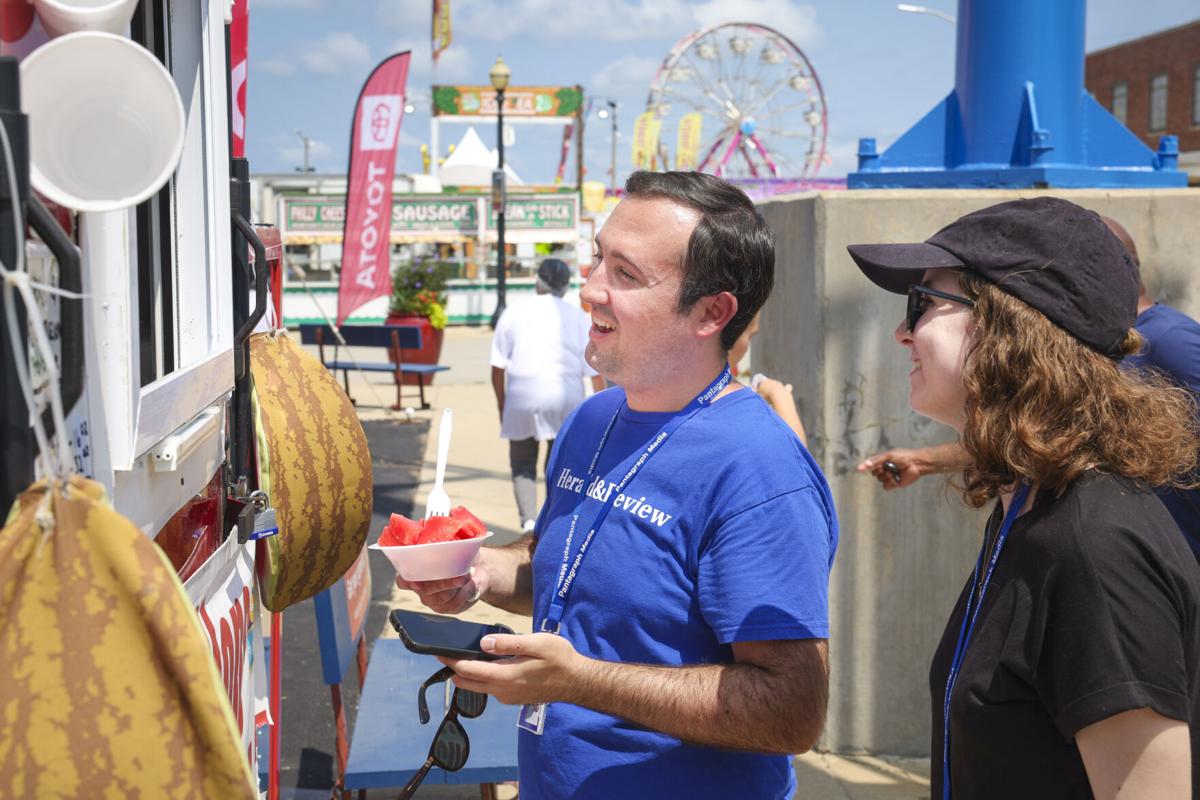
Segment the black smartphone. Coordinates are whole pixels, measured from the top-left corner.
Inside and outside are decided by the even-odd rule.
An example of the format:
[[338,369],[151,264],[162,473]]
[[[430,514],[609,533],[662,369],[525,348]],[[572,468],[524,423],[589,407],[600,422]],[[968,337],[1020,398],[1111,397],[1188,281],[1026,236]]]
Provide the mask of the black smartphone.
[[479,644],[484,636],[497,633],[510,634],[514,631],[506,625],[469,622],[446,616],[396,609],[390,612],[389,619],[407,648],[415,653],[479,660],[496,660],[501,657],[483,652]]

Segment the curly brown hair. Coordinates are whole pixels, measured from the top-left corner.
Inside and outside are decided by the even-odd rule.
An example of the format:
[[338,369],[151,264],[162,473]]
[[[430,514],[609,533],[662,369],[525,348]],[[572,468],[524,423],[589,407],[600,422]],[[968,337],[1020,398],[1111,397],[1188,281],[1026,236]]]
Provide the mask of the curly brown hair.
[[[966,418],[961,442],[974,461],[963,473],[961,489],[968,504],[980,508],[1020,478],[1061,494],[1085,470],[1094,469],[1124,476],[1151,486],[1194,487],[1200,450],[1195,398],[1156,370],[1131,372],[1084,344],[1020,300],[967,271],[958,276],[964,292],[975,301],[974,314],[976,337],[964,364],[964,383],[967,391]],[[1138,352],[1144,340],[1132,327],[1122,343],[1123,354]]]

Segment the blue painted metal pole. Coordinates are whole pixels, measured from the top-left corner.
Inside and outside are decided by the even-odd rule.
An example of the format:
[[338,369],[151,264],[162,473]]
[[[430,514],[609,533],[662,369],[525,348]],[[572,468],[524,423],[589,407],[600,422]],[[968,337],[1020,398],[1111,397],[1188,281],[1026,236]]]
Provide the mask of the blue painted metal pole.
[[1161,187],[1186,185],[1188,175],[1177,168],[1177,147],[1167,140],[1156,154],[1084,90],[1086,0],[958,0],[955,89],[881,154],[872,138],[859,139],[858,170],[847,176],[849,188],[920,187]]
[[[961,115],[961,151],[951,165],[1083,164],[1083,115],[1085,1],[1079,0],[959,0],[955,86]],[[1032,83],[1038,128],[1048,132],[1049,149],[1036,158],[1029,153],[1028,131],[1023,131],[1022,118],[1028,114],[1025,84]]]

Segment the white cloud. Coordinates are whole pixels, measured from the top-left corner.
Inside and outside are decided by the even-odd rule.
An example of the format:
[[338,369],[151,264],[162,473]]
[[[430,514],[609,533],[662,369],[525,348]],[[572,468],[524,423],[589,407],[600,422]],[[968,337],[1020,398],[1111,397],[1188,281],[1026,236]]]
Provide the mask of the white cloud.
[[453,82],[457,83],[470,82],[483,82],[486,78],[486,72],[475,74],[473,62],[470,50],[462,46],[456,47],[452,45],[440,54],[435,76],[439,82]]
[[[818,34],[815,7],[784,0],[709,0],[699,3],[689,3],[682,0],[514,0],[501,9],[491,0],[458,0],[454,10],[454,29],[467,35],[495,41],[519,37],[534,37],[544,41],[562,42],[581,37],[604,41],[656,40],[670,31],[682,36],[701,27],[732,21],[757,21],[781,31],[802,46],[812,42]],[[428,19],[427,4],[419,11],[388,14],[387,21],[399,25],[411,25],[412,20]],[[416,0],[401,0],[400,6],[412,6]]]
[[268,74],[278,76],[290,76],[296,74],[296,67],[292,62],[282,59],[271,59],[269,60],[255,60],[255,68],[259,69]]
[[464,34],[495,41],[521,37],[533,37],[546,41],[566,41],[579,36],[609,41],[629,41],[661,37],[664,30],[686,30],[689,10],[682,0],[636,0],[632,3],[625,0],[515,0],[499,12],[496,4],[487,0],[460,0],[454,23]]
[[858,140],[854,138],[838,138],[830,137],[826,146],[826,152],[830,159],[831,163],[822,166],[818,174],[819,177],[839,177],[857,169],[857,162]]
[[435,78],[438,83],[459,83],[482,82],[486,80],[486,71],[476,74],[471,51],[465,46],[453,44],[440,54],[435,76],[432,65],[430,52],[430,42],[426,40],[415,42],[406,39],[395,42],[390,52],[412,51],[412,59],[410,65],[410,83],[416,82],[425,83]]
[[[410,30],[416,27],[426,33],[430,32],[432,7],[430,0],[378,0],[376,15],[381,23],[391,28],[403,30]],[[452,0],[452,16],[457,14],[457,0]]]
[[366,43],[352,33],[344,32],[333,32],[318,42],[298,49],[297,56],[301,64],[309,71],[320,74],[337,76],[370,66],[370,50]]
[[252,10],[265,9],[291,9],[314,10],[323,10],[327,5],[327,0],[252,0],[253,7]]
[[595,74],[587,88],[592,95],[623,95],[644,93],[650,85],[660,64],[659,60],[640,56],[626,55],[606,65]]
[[699,26],[704,27],[733,21],[754,22],[770,27],[791,38],[798,46],[803,47],[813,43],[819,35],[815,6],[799,4],[785,0],[709,0],[691,8],[694,19]]
[[275,58],[254,60],[255,67],[270,75],[284,77],[296,76],[300,71],[336,77],[354,77],[365,78],[371,63],[370,49],[365,42],[353,34],[345,32],[333,32],[320,41],[295,44],[289,52]]
[[[297,167],[302,166],[304,159],[304,147],[299,137],[295,134],[275,134],[268,137],[268,141],[279,160],[287,164]],[[323,141],[310,139],[308,156],[310,166],[315,167],[317,171],[334,171],[328,159],[332,152],[331,146]],[[321,159],[325,159],[326,163],[321,165]]]

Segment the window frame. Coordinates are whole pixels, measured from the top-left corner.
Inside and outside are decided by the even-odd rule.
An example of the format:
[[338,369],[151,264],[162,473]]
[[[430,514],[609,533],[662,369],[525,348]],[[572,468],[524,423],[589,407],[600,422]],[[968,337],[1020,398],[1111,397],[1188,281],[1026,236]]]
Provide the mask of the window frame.
[[166,34],[170,55],[168,71],[172,74],[184,105],[186,122],[182,157],[171,182],[169,257],[159,256],[171,270],[172,297],[162,297],[162,315],[171,321],[159,329],[173,338],[173,371],[161,371],[154,380],[141,386],[132,454],[136,460],[232,389],[233,345],[232,250],[228,179],[229,158],[227,84],[222,4],[171,4]]
[[1200,62],[1194,63],[1192,78],[1192,107],[1191,122],[1193,126],[1200,126]]
[[[174,371],[177,355],[174,331],[173,278],[175,270],[173,260],[174,179],[173,175],[160,190],[134,208],[133,250],[135,254],[134,270],[137,288],[138,350],[138,363],[139,386],[144,386]],[[155,56],[169,71],[171,62],[169,13],[160,4],[149,2],[138,4],[130,24],[130,38]]]
[[[1119,121],[1124,125],[1128,125],[1128,82],[1124,80],[1113,82],[1111,89],[1111,96],[1110,113]],[[1118,113],[1118,97],[1120,101],[1120,113]]]
[[[1167,130],[1169,103],[1169,73],[1161,72],[1150,76],[1148,100],[1147,127],[1148,132],[1161,132]],[[1156,107],[1156,97],[1161,97],[1161,107]]]

